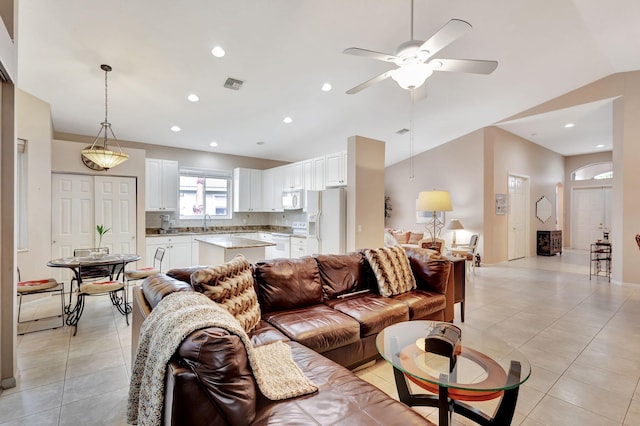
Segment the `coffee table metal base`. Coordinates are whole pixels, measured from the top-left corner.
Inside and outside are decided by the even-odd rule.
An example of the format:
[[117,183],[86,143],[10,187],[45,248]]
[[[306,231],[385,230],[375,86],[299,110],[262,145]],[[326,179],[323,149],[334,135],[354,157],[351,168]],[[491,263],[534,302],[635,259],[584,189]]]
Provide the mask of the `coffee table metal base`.
[[[511,424],[517,401],[519,386],[514,387],[503,392],[498,408],[492,417],[469,405],[457,399],[450,399],[448,387],[444,386],[438,386],[438,395],[414,394],[410,392],[407,382],[407,378],[403,372],[394,367],[394,376],[400,401],[409,406],[433,406],[439,408],[439,426],[449,425],[450,421],[450,413],[455,412],[481,425],[490,426],[507,425]],[[520,363],[516,361],[512,361],[510,366],[508,382],[518,383],[520,381],[521,369]],[[413,380],[414,383],[420,385],[418,381]]]

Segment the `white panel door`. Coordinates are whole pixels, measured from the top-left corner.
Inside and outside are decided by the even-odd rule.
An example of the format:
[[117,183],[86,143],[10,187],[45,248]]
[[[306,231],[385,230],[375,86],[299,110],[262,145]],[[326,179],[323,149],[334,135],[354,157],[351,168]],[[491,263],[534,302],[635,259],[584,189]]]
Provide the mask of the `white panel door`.
[[108,247],[111,253],[136,253],[136,179],[128,177],[95,176],[95,225],[101,224],[111,230],[103,236],[102,247]]
[[527,256],[527,222],[528,218],[527,209],[527,202],[529,194],[528,185],[528,179],[524,177],[510,175],[508,183],[509,188],[508,209],[508,260],[513,260]]
[[[75,248],[84,248],[93,247],[95,242],[94,219],[94,188],[93,177],[81,175],[63,174],[53,173],[52,178],[52,229],[51,252],[52,258],[71,257]],[[65,282],[67,288],[71,278],[71,272],[65,268],[54,268],[51,272],[55,278]]]
[[610,230],[611,226],[610,220],[611,216],[611,187],[602,187],[600,188],[574,188],[572,195],[572,204],[571,209],[572,215],[571,224],[572,222],[571,244],[571,248],[588,250],[591,243],[603,238],[603,230],[605,227]]

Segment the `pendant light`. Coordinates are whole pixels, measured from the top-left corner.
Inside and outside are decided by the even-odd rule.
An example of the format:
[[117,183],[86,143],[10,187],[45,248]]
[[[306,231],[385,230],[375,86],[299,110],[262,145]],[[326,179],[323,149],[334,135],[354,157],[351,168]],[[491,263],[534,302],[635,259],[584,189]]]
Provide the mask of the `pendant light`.
[[[108,92],[107,78],[108,72],[112,71],[112,67],[103,63],[100,67],[105,73],[105,118],[97,135],[91,146],[82,150],[82,156],[88,159],[105,170],[112,168],[122,163],[128,159],[128,154],[123,153],[121,148],[108,120],[107,96]],[[111,134],[112,138],[116,143],[118,147],[118,151],[113,151],[108,148],[107,141],[109,131]],[[102,133],[104,133],[102,144],[98,143]]]

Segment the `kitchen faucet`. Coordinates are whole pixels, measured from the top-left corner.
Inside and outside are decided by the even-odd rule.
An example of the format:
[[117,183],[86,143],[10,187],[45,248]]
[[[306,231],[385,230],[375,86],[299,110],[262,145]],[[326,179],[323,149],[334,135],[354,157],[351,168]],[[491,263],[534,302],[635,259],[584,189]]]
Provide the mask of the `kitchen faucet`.
[[212,215],[206,214],[204,216],[204,222],[203,224],[204,232],[207,232],[208,230],[207,219],[209,219],[212,223],[213,221]]

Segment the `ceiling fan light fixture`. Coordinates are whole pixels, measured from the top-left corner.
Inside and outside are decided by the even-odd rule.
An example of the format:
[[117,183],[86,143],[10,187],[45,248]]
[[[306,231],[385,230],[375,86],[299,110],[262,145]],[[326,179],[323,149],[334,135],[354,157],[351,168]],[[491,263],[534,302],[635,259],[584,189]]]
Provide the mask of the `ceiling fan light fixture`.
[[[105,118],[98,133],[91,146],[82,150],[81,155],[103,169],[108,170],[122,163],[127,160],[129,156],[123,152],[108,120],[107,97],[108,92],[107,77],[108,73],[112,70],[111,66],[103,64],[99,67],[105,72]],[[107,144],[108,136],[109,132],[116,143],[119,151],[110,150]],[[102,145],[96,144],[103,134]]]
[[394,70],[392,77],[402,89],[411,90],[420,87],[433,72],[432,68],[428,64],[418,63],[416,64],[409,64]]

